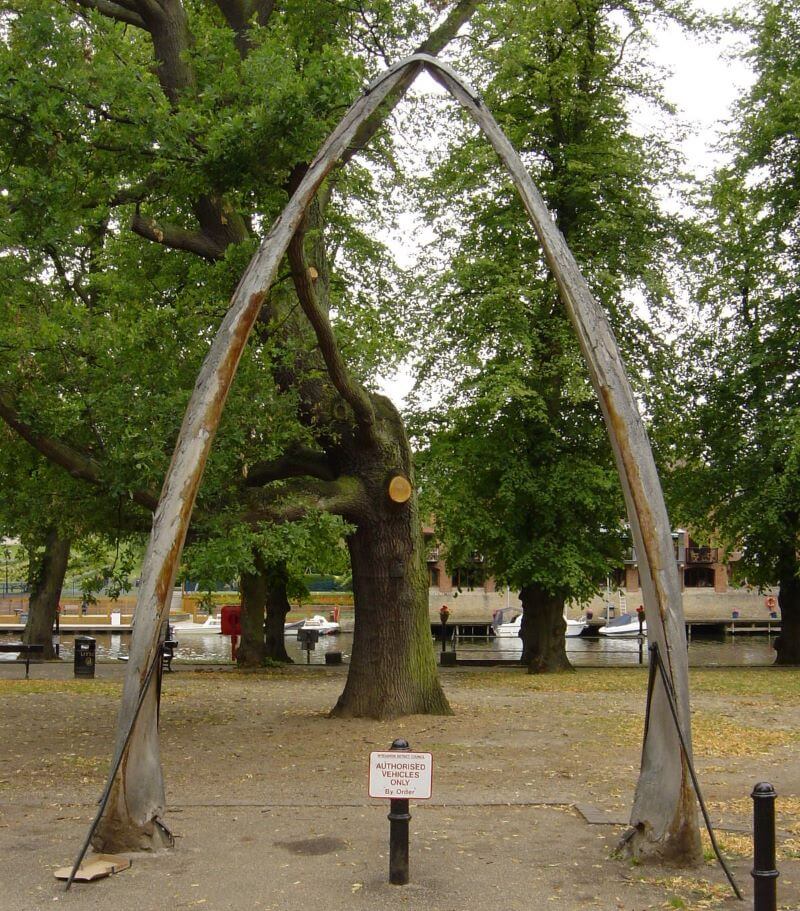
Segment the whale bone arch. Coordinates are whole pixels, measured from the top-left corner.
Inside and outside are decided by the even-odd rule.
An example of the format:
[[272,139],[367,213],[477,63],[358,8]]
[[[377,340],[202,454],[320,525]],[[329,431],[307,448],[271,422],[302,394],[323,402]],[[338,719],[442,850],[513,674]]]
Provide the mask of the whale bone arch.
[[[668,670],[685,742],[691,747],[687,654],[681,592],[666,509],[650,444],[607,317],[590,290],[521,159],[476,92],[449,65],[427,54],[414,54],[389,68],[370,84],[325,141],[296,190],[244,272],[197,377],[160,496],[143,565],[130,652],[118,722],[115,762],[122,757],[128,775],[111,775],[100,825],[123,834],[127,821],[150,831],[163,812],[165,801],[158,745],[156,687],[140,693],[158,652],[163,624],[168,619],[172,590],[193,507],[216,430],[247,339],[290,242],[323,180],[340,159],[357,151],[358,130],[395,88],[404,91],[424,69],[471,114],[508,170],[528,214],[577,336],[602,410],[617,465],[638,560],[649,642],[657,643]],[[675,858],[695,860],[699,849],[697,813],[687,768],[663,686],[657,678],[631,816],[633,842],[656,844],[659,851]]]

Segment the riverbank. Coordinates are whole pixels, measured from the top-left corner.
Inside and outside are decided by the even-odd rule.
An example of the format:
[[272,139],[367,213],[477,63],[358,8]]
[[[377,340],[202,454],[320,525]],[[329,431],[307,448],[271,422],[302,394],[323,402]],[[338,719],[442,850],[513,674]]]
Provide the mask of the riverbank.
[[[69,664],[38,666],[35,680],[20,680],[19,668],[0,665],[0,880],[3,884],[0,908],[32,911],[63,904],[82,909],[115,907],[119,911],[202,908],[289,911],[336,909],[443,911],[547,908],[576,909],[740,908],[714,863],[689,872],[633,864],[612,856],[630,805],[638,763],[646,681],[645,669],[594,669],[539,679],[511,670],[443,671],[442,678],[456,715],[448,718],[416,716],[392,722],[330,720],[327,715],[343,685],[346,668],[295,668],[244,674],[226,668],[181,669],[165,676],[161,721],[169,822],[177,837],[176,849],[157,856],[136,856],[128,872],[63,893],[51,870],[71,862],[88,828],[112,750],[123,668],[118,662],[98,665],[96,680],[74,680]],[[800,904],[800,680],[795,669],[692,671],[695,747],[701,784],[741,887],[751,896],[749,843],[750,791],[757,780],[770,780],[779,792],[779,906],[794,909]],[[366,798],[367,756],[399,736],[434,755],[434,799],[412,807],[411,883],[404,888],[387,884],[387,805]]]
[[[768,607],[768,598],[775,599],[777,593],[731,588],[723,592],[708,588],[686,588],[682,593],[684,615],[689,624],[724,626],[733,623],[766,625],[778,621],[775,605]],[[439,611],[444,604],[448,607],[451,625],[490,624],[496,611],[511,608],[511,613],[522,611],[516,594],[479,588],[460,592],[430,588],[428,595],[429,618],[432,624],[440,624]],[[62,623],[83,632],[120,627],[121,632],[129,629],[136,602],[136,596],[126,594],[115,601],[102,597],[87,607],[87,613],[83,615],[80,599],[62,598],[64,609]],[[352,592],[314,592],[300,605],[293,605],[288,618],[293,621],[319,614],[329,615],[336,611],[345,630],[353,627]],[[641,591],[619,590],[607,606],[605,598],[598,595],[588,605],[570,605],[569,612],[572,617],[590,611],[595,619],[604,618],[608,606],[615,615],[636,609],[643,601]],[[171,622],[191,621],[201,626],[208,616],[198,593],[184,593],[174,590],[171,603]],[[24,628],[21,619],[28,609],[28,595],[0,595],[0,629],[15,631]],[[217,613],[223,604],[239,602],[239,595],[233,591],[214,595]]]

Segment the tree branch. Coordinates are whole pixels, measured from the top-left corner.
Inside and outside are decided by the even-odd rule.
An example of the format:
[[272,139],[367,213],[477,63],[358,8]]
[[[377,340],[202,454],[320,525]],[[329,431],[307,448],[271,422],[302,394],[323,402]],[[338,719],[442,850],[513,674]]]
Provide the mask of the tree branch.
[[154,54],[157,64],[157,74],[162,90],[172,105],[177,106],[182,93],[193,90],[195,86],[195,76],[189,57],[189,52],[193,44],[193,37],[189,28],[187,15],[181,0],[137,0],[138,9],[146,28],[150,32]]
[[[14,407],[12,398],[0,388],[0,416],[8,426],[48,460],[62,467],[73,477],[103,488],[109,486],[103,477],[100,465],[89,456],[60,441],[44,436],[36,431],[22,419]],[[158,495],[148,491],[136,490],[131,492],[131,500],[154,512],[158,504]]]
[[251,12],[247,0],[214,0],[215,4],[221,12],[228,25],[234,33],[234,43],[242,61],[246,58],[251,48],[250,38],[248,34],[250,27],[248,19]]
[[74,280],[70,280],[67,271],[56,250],[50,245],[45,245],[44,249],[50,258],[57,273],[63,284],[66,289],[74,294],[83,302],[86,307],[91,309],[92,305],[92,301],[80,285],[80,278],[76,277]]
[[218,260],[224,258],[224,248],[206,235],[200,232],[195,232],[173,225],[161,225],[153,219],[145,217],[136,211],[130,225],[132,231],[142,237],[170,248],[192,253],[210,260]]
[[148,30],[146,23],[140,14],[130,9],[123,3],[112,2],[112,0],[73,0],[77,5],[88,9],[92,9],[111,19],[138,27],[144,30]]
[[256,13],[258,25],[262,27],[266,26],[275,8],[276,4],[275,0],[258,0],[254,5],[254,12]]
[[[362,124],[349,148],[340,159],[339,166],[343,166],[366,146],[383,124],[387,117],[402,99],[419,72],[410,68],[380,107]],[[437,55],[455,38],[459,30],[474,14],[479,4],[479,0],[459,0],[442,23],[432,31],[426,40],[413,52]]]
[[219,9],[234,34],[234,42],[241,59],[245,59],[253,47],[251,36],[252,20],[255,16],[258,25],[262,27],[266,26],[275,7],[275,0],[228,0],[212,0]]
[[248,511],[243,518],[252,526],[261,522],[281,523],[299,520],[312,513],[325,512],[340,516],[350,523],[357,523],[364,514],[366,506],[366,493],[362,483],[356,478],[344,475],[333,482],[302,483],[310,495],[306,501],[262,504]]
[[246,479],[246,486],[251,487],[261,486],[274,481],[287,479],[293,477],[310,477],[325,481],[332,481],[336,480],[336,474],[324,454],[311,449],[298,447],[286,453],[277,459],[258,463],[249,470]]
[[137,0],[113,0],[116,4],[123,7],[128,10],[135,12],[138,12],[139,9],[138,5]]
[[109,201],[109,206],[114,207],[134,203],[141,203],[155,188],[159,182],[158,178],[152,173],[144,180],[138,184],[132,186],[120,188]]
[[[364,389],[349,376],[327,316],[326,307],[320,305],[319,297],[305,258],[304,239],[308,216],[288,247],[287,253],[297,294],[303,309],[313,328],[332,383],[340,394],[353,409],[358,424],[370,442],[375,443],[375,416],[372,404]],[[418,73],[417,68],[409,68],[406,74],[375,113],[365,121],[338,164],[343,165],[367,143],[378,130],[388,114],[402,98]],[[478,0],[459,0],[441,25],[432,32],[419,48],[420,52],[436,54],[445,47],[474,13],[478,5]],[[290,181],[289,192],[293,191],[292,184],[301,180],[305,166],[297,166]],[[326,185],[326,191],[330,194],[330,180]],[[324,292],[324,281],[319,283]],[[320,204],[323,208],[326,200]]]
[[371,442],[375,441],[374,423],[375,417],[373,406],[364,389],[352,379],[344,362],[327,315],[318,304],[311,273],[306,262],[304,247],[305,228],[301,226],[292,238],[287,251],[294,284],[301,305],[313,329],[331,381],[336,389],[353,410],[358,425]]

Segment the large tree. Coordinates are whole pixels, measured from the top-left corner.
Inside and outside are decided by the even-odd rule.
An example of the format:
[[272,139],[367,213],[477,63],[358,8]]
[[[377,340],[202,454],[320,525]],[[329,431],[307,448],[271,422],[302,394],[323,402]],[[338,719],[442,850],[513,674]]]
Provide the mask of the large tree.
[[[622,499],[599,408],[563,306],[506,177],[497,173],[480,141],[462,129],[448,157],[423,187],[437,230],[437,280],[428,287],[417,321],[426,344],[418,366],[422,396],[436,402],[417,423],[427,450],[423,464],[431,504],[451,562],[457,564],[478,551],[497,578],[519,590],[523,609],[523,660],[533,672],[567,667],[562,616],[566,601],[589,599],[621,559]],[[676,178],[676,157],[667,132],[642,135],[632,128],[631,104],[645,100],[664,113],[657,72],[647,61],[646,28],[667,15],[682,19],[679,7],[639,1],[622,18],[594,0],[547,0],[536,4],[508,2],[487,6],[472,23],[475,40],[464,54],[464,64],[480,75],[483,95],[527,163],[593,291],[611,317],[633,376],[656,365],[664,348],[641,315],[643,304],[657,312],[668,293],[665,276],[680,223],[662,211],[657,193]],[[441,215],[441,193],[449,200]]]
[[[454,3],[437,25],[438,4],[339,6],[302,3],[205,6],[143,2],[139,4],[76,4],[72,11],[46,1],[6,15],[5,73],[10,90],[5,98],[7,248],[21,251],[19,262],[3,264],[26,291],[28,323],[12,318],[19,352],[29,327],[50,332],[31,358],[20,357],[4,379],[5,416],[74,473],[112,490],[139,491],[144,506],[163,475],[184,399],[209,329],[234,286],[260,225],[270,220],[306,168],[308,159],[365,73],[384,55],[421,45],[435,53],[449,41],[477,4]],[[337,711],[382,714],[419,709],[446,709],[423,631],[427,617],[415,507],[400,519],[384,496],[387,472],[412,473],[403,427],[387,400],[373,397],[360,384],[393,347],[388,257],[363,231],[359,235],[343,201],[351,196],[372,205],[369,171],[354,163],[347,175],[329,182],[290,249],[286,273],[264,304],[253,344],[247,353],[204,486],[212,511],[228,496],[251,526],[323,508],[353,521],[350,539],[359,623],[349,685]],[[343,342],[354,355],[353,373],[342,387],[342,371],[324,362],[297,302],[345,316]],[[381,654],[382,677],[359,669]],[[378,583],[374,568],[391,566],[391,582]],[[54,62],[45,74],[31,65],[45,56]],[[376,133],[377,122],[363,130],[359,145]],[[381,622],[396,633],[379,638]],[[362,408],[347,405],[350,391]],[[378,432],[364,432],[363,418]],[[76,197],[78,175],[85,190]]]
[[671,486],[682,519],[707,538],[740,552],[735,567],[741,581],[759,587],[779,586],[782,631],[775,644],[778,664],[800,664],[800,387],[796,366],[800,325],[798,317],[800,254],[800,105],[796,88],[800,82],[800,12],[796,5],[758,1],[753,6],[748,25],[751,42],[745,56],[755,72],[753,85],[736,106],[729,146],[732,163],[718,173],[706,201],[706,231],[695,249],[693,294],[700,307],[683,325],[681,368],[663,395],[659,415],[666,455],[674,468]]
[[[18,538],[27,566],[29,601],[23,642],[42,645],[44,659],[55,659],[53,632],[57,610],[69,562],[73,569],[83,561],[92,568],[83,575],[87,592],[103,585],[119,586],[128,579],[131,545],[143,529],[124,498],[114,501],[70,477],[28,446],[3,425],[0,429],[0,485],[4,493],[0,507],[0,532],[4,536]],[[71,553],[75,558],[74,544],[79,549],[79,557],[70,561]]]
[[67,519],[69,508],[65,509],[64,484],[59,492],[53,489],[52,466],[22,445],[5,427],[0,432],[0,487],[3,491],[3,501],[0,505],[0,533],[5,537],[18,539],[23,553],[27,558],[27,576],[30,593],[27,619],[23,636],[24,643],[42,645],[44,659],[51,660],[56,657],[53,641],[53,629],[70,551],[70,540],[74,530]]

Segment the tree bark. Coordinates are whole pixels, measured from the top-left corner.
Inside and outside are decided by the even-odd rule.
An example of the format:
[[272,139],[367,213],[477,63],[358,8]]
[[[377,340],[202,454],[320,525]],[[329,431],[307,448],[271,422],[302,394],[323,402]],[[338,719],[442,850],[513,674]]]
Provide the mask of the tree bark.
[[25,644],[42,644],[44,648],[42,655],[45,660],[53,660],[57,658],[53,642],[53,630],[70,552],[70,541],[60,536],[58,529],[52,528],[46,534],[43,556],[35,570],[29,602],[28,616],[22,639]]
[[379,445],[366,447],[360,435],[342,435],[342,449],[333,455],[344,461],[343,470],[359,479],[363,492],[355,520],[357,529],[348,539],[353,576],[355,622],[352,655],[346,686],[331,714],[338,717],[367,717],[381,719],[407,714],[448,714],[452,713],[438,679],[428,613],[428,589],[421,529],[415,493],[403,504],[392,503],[388,493],[389,480],[399,472],[413,481],[410,449],[399,414],[388,399],[372,395],[376,414],[375,431]]
[[522,588],[519,596],[523,607],[523,617],[520,630],[523,647],[521,663],[527,666],[529,673],[546,673],[573,669],[566,654],[565,636],[566,626],[563,615],[564,609],[563,599],[553,597],[536,584],[528,584]]
[[241,641],[237,654],[237,665],[241,668],[263,667],[266,654],[264,626],[267,597],[267,585],[264,573],[257,568],[255,572],[243,572],[240,579],[241,601]]
[[290,606],[287,594],[287,572],[285,564],[275,564],[265,569],[267,582],[266,599],[265,653],[267,659],[284,663],[294,663],[286,651],[285,642],[284,626]]
[[779,580],[778,602],[781,619],[781,632],[773,644],[776,651],[775,665],[800,665],[800,578],[798,574],[800,569],[794,544],[790,543],[785,549],[778,566]]
[[242,603],[242,639],[237,658],[238,667],[263,667],[267,659],[284,663],[294,663],[286,651],[284,637],[284,625],[290,606],[287,595],[288,576],[285,564],[268,564],[259,556],[255,556],[256,572],[242,574],[241,581]]
[[156,73],[164,93],[173,105],[177,106],[181,92],[194,89],[195,79],[188,57],[188,52],[193,42],[185,9],[180,0],[142,0],[139,10],[146,28],[150,32],[156,63]]

